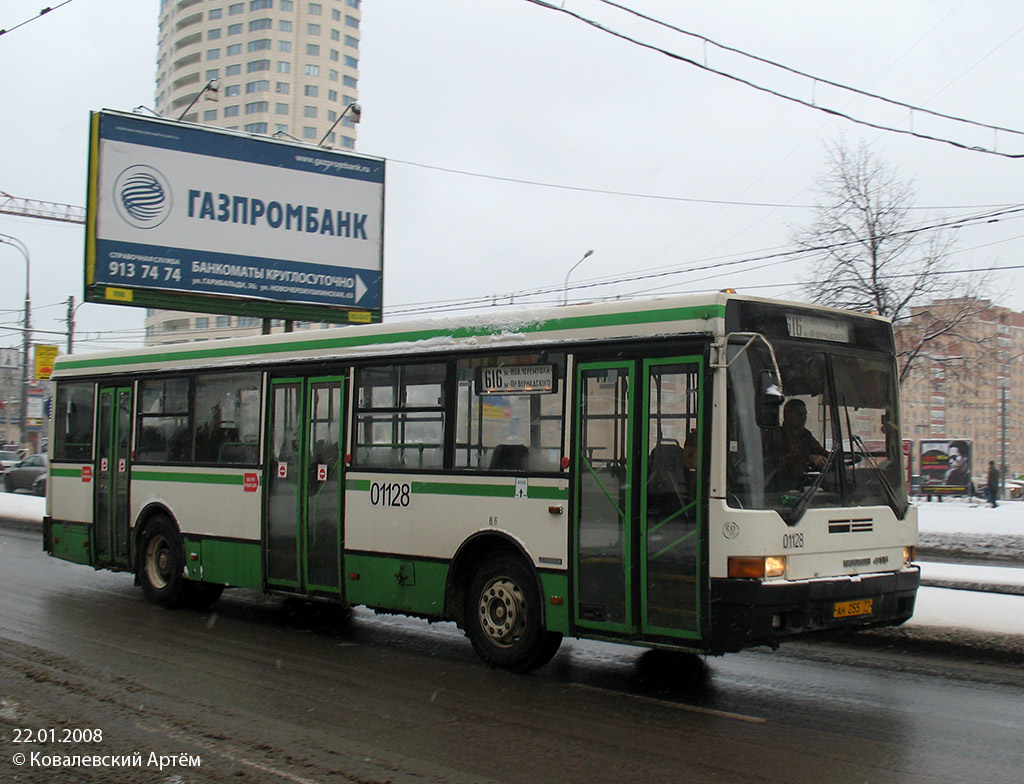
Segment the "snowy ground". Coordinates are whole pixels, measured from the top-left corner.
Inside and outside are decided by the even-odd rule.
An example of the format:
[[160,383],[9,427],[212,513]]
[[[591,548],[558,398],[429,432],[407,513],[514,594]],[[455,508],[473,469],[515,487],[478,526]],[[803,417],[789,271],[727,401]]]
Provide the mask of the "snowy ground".
[[997,508],[993,509],[979,501],[954,498],[941,502],[914,501],[919,510],[919,528],[922,533],[947,534],[961,533],[1017,536],[1024,538],[1024,501],[1012,501],[1000,502]]
[[[907,626],[934,626],[958,628],[1001,634],[1024,635],[1024,596],[924,586],[919,592],[915,615]],[[925,501],[919,505],[919,526],[923,538],[940,537],[945,541],[976,541],[979,537],[991,541],[1019,541],[1024,551],[1024,501],[1002,503],[995,510],[975,502],[948,500],[942,503]],[[923,579],[952,583],[1024,586],[1024,560],[1013,560],[1005,565],[989,566],[926,562],[922,564]],[[0,519],[41,523],[45,504],[44,499],[27,495],[0,493]]]

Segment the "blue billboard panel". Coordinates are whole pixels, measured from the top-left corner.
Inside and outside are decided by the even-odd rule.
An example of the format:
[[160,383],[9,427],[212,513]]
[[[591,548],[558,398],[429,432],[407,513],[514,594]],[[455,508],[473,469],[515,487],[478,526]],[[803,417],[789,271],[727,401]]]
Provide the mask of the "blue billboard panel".
[[379,320],[382,298],[384,161],[315,147],[113,112],[93,114],[86,276],[87,294],[92,300],[151,305],[157,292],[161,307],[173,307],[177,297],[183,310],[219,310],[218,300],[247,300],[253,315],[282,316],[299,307],[304,317],[325,307],[324,320],[339,320],[340,311],[358,311],[361,320]]

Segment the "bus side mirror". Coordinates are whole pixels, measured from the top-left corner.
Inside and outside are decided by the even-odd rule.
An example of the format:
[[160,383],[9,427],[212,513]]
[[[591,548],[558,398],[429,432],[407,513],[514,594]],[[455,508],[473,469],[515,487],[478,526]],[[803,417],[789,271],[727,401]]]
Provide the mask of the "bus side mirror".
[[756,404],[756,420],[759,426],[776,428],[781,426],[782,406],[785,398],[779,378],[773,369],[760,370],[758,381],[758,392]]

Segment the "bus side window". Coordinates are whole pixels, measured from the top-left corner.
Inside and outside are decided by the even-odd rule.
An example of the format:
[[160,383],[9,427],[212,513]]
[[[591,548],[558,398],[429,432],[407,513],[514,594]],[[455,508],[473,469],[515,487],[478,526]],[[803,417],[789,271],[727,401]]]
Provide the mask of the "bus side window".
[[94,410],[94,383],[61,383],[58,387],[53,422],[56,440],[54,454],[55,460],[86,460],[91,457],[93,437],[92,433]]
[[445,410],[444,403],[446,366],[442,363],[419,363],[365,368],[357,372],[357,399],[355,464],[364,467],[423,469],[443,468],[444,449],[443,445]]
[[464,359],[457,362],[455,445],[455,467],[475,471],[516,471],[559,472],[562,448],[565,354],[533,353]]

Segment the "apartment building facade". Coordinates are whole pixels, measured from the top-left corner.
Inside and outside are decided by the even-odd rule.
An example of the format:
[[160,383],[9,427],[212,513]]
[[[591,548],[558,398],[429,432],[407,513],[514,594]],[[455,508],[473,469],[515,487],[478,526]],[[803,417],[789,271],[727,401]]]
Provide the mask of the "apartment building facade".
[[969,302],[962,299],[937,301],[914,309],[908,322],[896,329],[898,346],[904,349],[917,345],[923,329],[942,334],[924,346],[911,365],[901,385],[903,437],[913,441],[913,467],[917,474],[920,442],[930,440],[967,441],[971,444],[972,475],[984,478],[989,460],[1006,467],[1008,477],[1024,473],[1024,314],[994,304],[987,300]]
[[[279,136],[340,149],[355,150],[357,127],[346,107],[358,100],[361,0],[160,0],[155,109],[163,117],[253,133]],[[174,343],[258,334],[263,326],[260,318],[158,310],[149,310],[146,317],[146,344]],[[283,323],[275,320],[272,331],[281,331]],[[298,324],[297,328],[313,328],[311,324]]]

